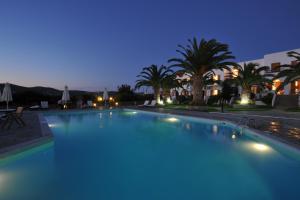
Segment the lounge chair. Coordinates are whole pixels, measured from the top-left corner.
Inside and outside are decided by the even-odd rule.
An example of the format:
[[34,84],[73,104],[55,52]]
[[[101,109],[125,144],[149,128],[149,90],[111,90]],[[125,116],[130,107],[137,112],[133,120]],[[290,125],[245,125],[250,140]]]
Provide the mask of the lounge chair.
[[139,107],[147,106],[149,104],[149,100],[147,100],[144,102],[145,103],[137,106]]
[[14,121],[20,126],[24,127],[25,125],[26,127],[26,124],[22,118],[24,107],[17,107],[16,112],[7,114],[7,115],[3,124],[2,125],[3,130],[5,128],[9,129]]
[[87,100],[87,107],[93,107],[93,102],[89,100],[88,102]]
[[155,107],[156,105],[156,100],[152,100],[150,104],[145,106],[149,107]]
[[41,101],[41,108],[44,109],[48,109],[49,108],[48,101]]
[[30,106],[29,109],[32,110],[36,110],[40,108],[40,106],[38,105],[33,105],[35,106]]

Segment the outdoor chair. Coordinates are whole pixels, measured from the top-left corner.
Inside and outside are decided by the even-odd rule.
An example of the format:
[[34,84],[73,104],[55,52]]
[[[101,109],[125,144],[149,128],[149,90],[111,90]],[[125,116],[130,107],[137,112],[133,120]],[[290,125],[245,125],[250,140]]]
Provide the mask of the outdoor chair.
[[87,100],[87,107],[91,108],[92,106],[93,108],[93,102],[89,100],[88,102]]
[[41,108],[44,109],[48,109],[49,108],[48,101],[41,101]]
[[156,100],[152,100],[150,104],[145,106],[149,107],[155,107],[156,105]]
[[5,121],[3,123],[1,127],[3,128],[1,129],[10,129],[10,128],[14,121],[15,122],[20,126],[22,127],[26,126],[26,124],[22,118],[24,107],[17,107],[16,112],[11,113],[7,114],[6,118],[5,116]]
[[35,106],[30,106],[29,109],[32,110],[36,110],[40,108],[40,106],[38,105],[33,105]]
[[149,104],[149,100],[147,100],[143,103],[145,104],[137,105],[140,107],[147,106]]

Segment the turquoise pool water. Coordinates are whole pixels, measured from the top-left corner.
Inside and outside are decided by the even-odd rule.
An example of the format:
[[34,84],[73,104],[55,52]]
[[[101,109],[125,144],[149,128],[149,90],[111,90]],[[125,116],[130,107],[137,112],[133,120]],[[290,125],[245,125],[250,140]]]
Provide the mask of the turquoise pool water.
[[129,110],[108,110],[104,111],[53,113],[49,113],[45,116],[55,136],[54,141],[10,158],[0,161],[0,200],[92,200],[96,199],[111,200],[169,200],[228,199],[232,200],[239,199],[300,199],[300,163],[299,154],[256,137],[249,133],[242,133],[232,126],[215,121],[208,121],[170,115],[152,114]]

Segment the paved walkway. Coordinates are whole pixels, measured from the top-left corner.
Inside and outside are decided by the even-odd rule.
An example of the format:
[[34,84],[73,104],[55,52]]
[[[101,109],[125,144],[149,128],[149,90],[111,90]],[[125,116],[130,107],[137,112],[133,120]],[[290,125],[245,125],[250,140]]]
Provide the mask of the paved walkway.
[[23,116],[24,122],[25,120],[26,126],[24,127],[20,127],[14,122],[9,130],[3,129],[1,128],[3,121],[0,121],[0,149],[18,144],[36,139],[42,136],[41,126],[39,121],[38,114],[37,112],[24,112]]
[[277,110],[263,111],[255,111],[233,112],[227,112],[223,113],[219,112],[205,112],[189,110],[181,110],[158,108],[138,108],[134,108],[143,110],[182,115],[198,117],[221,120],[227,120],[235,123],[239,123],[245,119],[245,118],[252,119],[249,125],[252,128],[258,129],[267,135],[270,135],[278,139],[293,145],[300,147],[300,113],[289,113]]

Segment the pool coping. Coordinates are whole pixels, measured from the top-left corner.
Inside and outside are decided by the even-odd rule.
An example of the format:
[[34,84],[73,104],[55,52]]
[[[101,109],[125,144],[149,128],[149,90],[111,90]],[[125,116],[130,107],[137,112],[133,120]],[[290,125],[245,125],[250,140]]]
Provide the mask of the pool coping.
[[41,137],[37,138],[11,146],[1,149],[0,150],[0,160],[5,158],[22,152],[27,150],[38,146],[46,143],[52,140],[53,140],[53,134],[50,128],[49,127],[47,122],[45,118],[42,113],[38,113],[38,118],[40,125]]
[[168,115],[180,117],[193,119],[196,120],[203,120],[213,122],[224,122],[234,127],[234,126],[245,129],[250,134],[255,137],[265,141],[270,144],[278,146],[286,149],[293,153],[300,154],[300,147],[294,144],[287,141],[274,136],[270,135],[266,132],[246,126],[241,126],[236,123],[226,119],[218,120],[220,119],[215,119],[207,118],[199,116],[195,116],[186,114],[176,114],[168,112],[168,111],[164,112],[157,110],[146,110],[135,108],[122,108],[125,110],[141,112],[148,113],[152,113],[162,115]]

